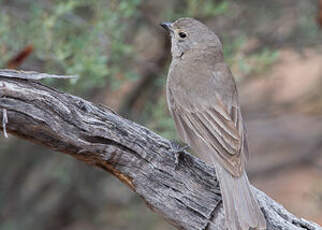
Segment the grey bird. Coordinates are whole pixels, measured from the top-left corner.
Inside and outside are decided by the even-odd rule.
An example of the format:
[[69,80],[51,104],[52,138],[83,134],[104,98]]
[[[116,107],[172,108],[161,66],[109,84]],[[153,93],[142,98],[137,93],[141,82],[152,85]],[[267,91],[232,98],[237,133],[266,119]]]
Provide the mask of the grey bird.
[[251,227],[257,229],[266,229],[266,221],[257,201],[253,194],[245,171],[245,167],[248,156],[248,150],[245,129],[241,113],[235,81],[229,68],[224,61],[222,45],[217,35],[202,23],[192,18],[181,18],[172,23],[160,23],[171,35],[171,45],[172,61],[169,69],[166,89],[169,111],[175,122],[177,132],[183,142],[187,143],[198,156],[206,162],[216,168],[216,172],[220,185],[225,213],[226,223],[229,230],[247,230]]

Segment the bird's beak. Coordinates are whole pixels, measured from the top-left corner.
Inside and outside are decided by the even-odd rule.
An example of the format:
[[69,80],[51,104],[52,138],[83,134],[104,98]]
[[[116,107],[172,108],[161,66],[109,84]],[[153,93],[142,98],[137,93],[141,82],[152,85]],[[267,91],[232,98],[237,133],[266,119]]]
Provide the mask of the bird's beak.
[[162,22],[160,25],[166,30],[169,32],[172,32],[173,30],[172,23],[168,22]]

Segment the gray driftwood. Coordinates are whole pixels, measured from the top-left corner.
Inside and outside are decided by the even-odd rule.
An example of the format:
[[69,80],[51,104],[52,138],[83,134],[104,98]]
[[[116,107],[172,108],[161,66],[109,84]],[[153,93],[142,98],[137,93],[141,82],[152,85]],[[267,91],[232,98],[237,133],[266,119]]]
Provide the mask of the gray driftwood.
[[[207,166],[200,160],[188,153],[183,154],[178,167],[176,169],[174,155],[171,151],[169,141],[144,127],[123,118],[104,106],[94,104],[77,97],[53,89],[34,81],[30,81],[29,73],[19,72],[20,79],[14,78],[13,74],[0,74],[0,119],[6,120],[2,114],[7,115],[7,122],[0,122],[1,130],[5,123],[7,131],[12,134],[46,146],[54,150],[69,154],[78,159],[94,166],[102,168],[116,176],[141,197],[152,210],[158,213],[179,229],[200,230],[218,230],[224,229],[224,212],[221,201],[220,190],[214,169]],[[266,218],[269,230],[322,229],[316,224],[296,217],[262,192],[254,188],[256,194]],[[7,111],[6,114],[1,111]]]

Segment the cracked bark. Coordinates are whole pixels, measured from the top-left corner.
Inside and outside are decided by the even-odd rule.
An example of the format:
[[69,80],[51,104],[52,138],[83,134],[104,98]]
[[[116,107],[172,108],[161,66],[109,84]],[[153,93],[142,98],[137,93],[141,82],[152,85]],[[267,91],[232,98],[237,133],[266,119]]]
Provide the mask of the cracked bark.
[[[89,164],[103,169],[113,174],[140,196],[152,210],[157,212],[178,229],[211,230],[224,229],[224,212],[221,202],[220,190],[214,169],[206,165],[200,160],[186,152],[181,157],[179,164],[175,169],[175,158],[170,149],[170,142],[149,130],[129,120],[123,118],[104,106],[94,104],[77,97],[56,90],[34,81],[3,76],[0,70],[0,111],[6,110],[8,119],[6,126],[7,132],[63,153],[69,154],[76,158]],[[306,229],[315,230],[322,228],[316,224],[296,217],[259,190],[253,188],[266,218],[269,230],[294,229]],[[28,73],[20,72],[19,76],[28,79]],[[4,119],[1,111],[0,119]],[[4,128],[0,121],[0,128]]]

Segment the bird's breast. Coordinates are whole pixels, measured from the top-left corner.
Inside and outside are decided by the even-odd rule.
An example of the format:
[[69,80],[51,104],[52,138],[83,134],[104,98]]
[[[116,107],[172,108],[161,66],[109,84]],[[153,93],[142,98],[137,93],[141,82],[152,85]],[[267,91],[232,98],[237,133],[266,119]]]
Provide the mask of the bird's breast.
[[185,96],[201,96],[213,86],[209,84],[211,84],[212,72],[210,68],[206,66],[201,62],[196,62],[200,64],[196,64],[195,62],[186,62],[185,60],[181,60],[181,62],[172,62],[168,76],[168,87],[173,91],[175,91]]

